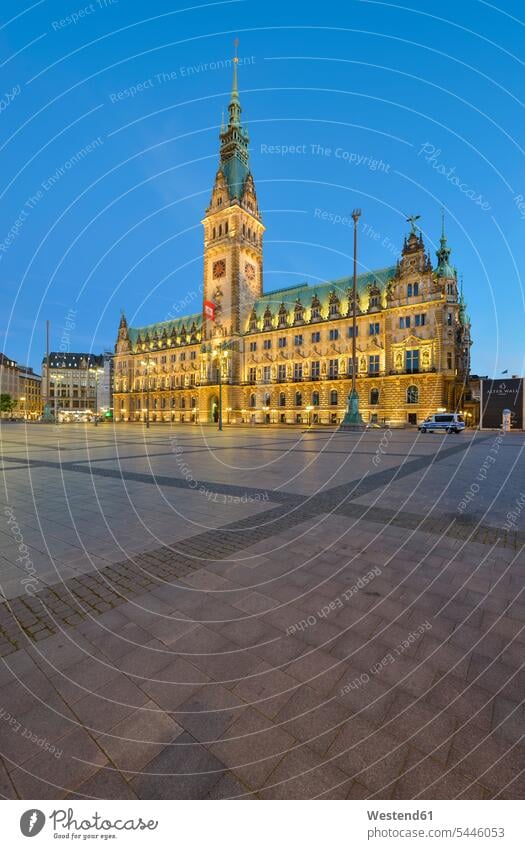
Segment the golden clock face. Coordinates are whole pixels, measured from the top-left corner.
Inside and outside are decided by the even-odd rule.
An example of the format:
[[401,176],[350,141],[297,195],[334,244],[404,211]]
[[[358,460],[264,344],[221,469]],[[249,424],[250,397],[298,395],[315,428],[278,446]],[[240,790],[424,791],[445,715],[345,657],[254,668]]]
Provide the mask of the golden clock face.
[[255,266],[249,263],[245,263],[245,274],[247,279],[250,280],[254,280],[256,275],[256,271]]
[[226,270],[226,264],[224,260],[219,260],[213,263],[213,279],[217,279],[225,276]]

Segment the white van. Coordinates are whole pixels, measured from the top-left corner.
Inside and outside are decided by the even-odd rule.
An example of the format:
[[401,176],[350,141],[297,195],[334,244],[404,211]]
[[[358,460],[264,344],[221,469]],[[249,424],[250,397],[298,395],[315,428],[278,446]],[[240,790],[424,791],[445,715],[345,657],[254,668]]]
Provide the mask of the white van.
[[418,425],[418,429],[423,433],[444,430],[448,433],[460,433],[465,427],[465,423],[463,417],[456,413],[440,413],[428,417]]

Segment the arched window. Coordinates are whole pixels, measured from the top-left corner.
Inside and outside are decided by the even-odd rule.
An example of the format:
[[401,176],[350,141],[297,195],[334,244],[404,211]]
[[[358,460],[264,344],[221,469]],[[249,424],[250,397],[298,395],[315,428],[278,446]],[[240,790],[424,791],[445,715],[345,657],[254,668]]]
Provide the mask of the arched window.
[[375,388],[372,388],[370,394],[370,405],[377,405],[379,402],[379,389]]
[[255,408],[256,404],[256,396],[255,394],[251,394],[250,397],[250,407]]
[[265,393],[264,396],[263,405],[266,406],[270,406],[271,400],[271,398],[270,393]]
[[335,389],[330,392],[330,405],[335,406],[338,404],[338,393]]
[[279,397],[279,406],[284,407],[286,404],[286,397],[285,392],[280,392]]
[[226,221],[225,226],[225,234],[228,234],[228,221]]
[[217,238],[216,237],[216,229],[214,226],[213,231],[213,239]]
[[312,394],[312,405],[315,406],[319,406],[319,392],[315,390]]
[[408,404],[417,404],[419,399],[419,392],[418,387],[414,385],[410,385],[407,389],[406,398]]
[[222,236],[222,224],[220,224],[218,229],[219,237]]
[[295,395],[295,406],[300,407],[298,406],[302,406],[302,393],[300,392],[296,392]]

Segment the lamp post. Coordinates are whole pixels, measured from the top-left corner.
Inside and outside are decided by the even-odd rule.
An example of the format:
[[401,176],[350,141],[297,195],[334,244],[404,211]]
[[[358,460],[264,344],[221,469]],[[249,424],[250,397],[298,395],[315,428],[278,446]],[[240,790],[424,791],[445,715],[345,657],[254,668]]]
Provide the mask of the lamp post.
[[354,228],[353,257],[353,283],[352,326],[352,387],[348,399],[347,411],[339,428],[346,429],[360,428],[364,425],[359,409],[359,399],[356,387],[356,359],[357,347],[356,343],[357,329],[357,233],[358,221],[361,214],[361,209],[354,209],[352,213]]
[[87,390],[89,390],[89,373],[94,374],[95,380],[95,406],[94,425],[98,427],[98,391],[99,375],[103,373],[103,369],[99,367],[93,367],[88,370],[88,383]]
[[141,365],[146,368],[147,399],[146,416],[146,428],[149,428],[150,424],[150,382],[149,371],[150,367],[155,366],[155,361],[151,359],[146,360],[141,360]]

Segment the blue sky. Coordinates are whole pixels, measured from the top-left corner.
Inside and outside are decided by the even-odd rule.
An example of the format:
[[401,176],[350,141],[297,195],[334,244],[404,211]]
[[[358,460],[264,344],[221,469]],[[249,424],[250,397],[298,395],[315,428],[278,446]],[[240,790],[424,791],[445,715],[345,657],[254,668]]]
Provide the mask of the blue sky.
[[523,167],[524,11],[518,0],[496,4],[475,0],[397,3],[356,0],[328,4],[231,2],[201,3],[59,0],[4,0],[0,25],[0,153],[1,175],[0,232],[0,350],[39,369],[44,350],[46,317],[51,320],[53,349],[65,338],[71,350],[99,350],[113,346],[121,307],[131,323],[140,324],[199,309],[202,268],[202,219],[216,171],[221,113],[228,101],[232,72],[221,65],[232,55],[233,37],[239,37],[241,103],[251,139],[251,165],[265,222],[265,290],[341,277],[351,272],[351,230],[342,220],[357,206],[361,207],[360,258],[362,269],[393,265],[407,229],[406,215],[419,213],[424,239],[435,256],[443,204],[452,260],[463,277],[473,332],[472,369],[481,374],[523,373],[525,174]]

